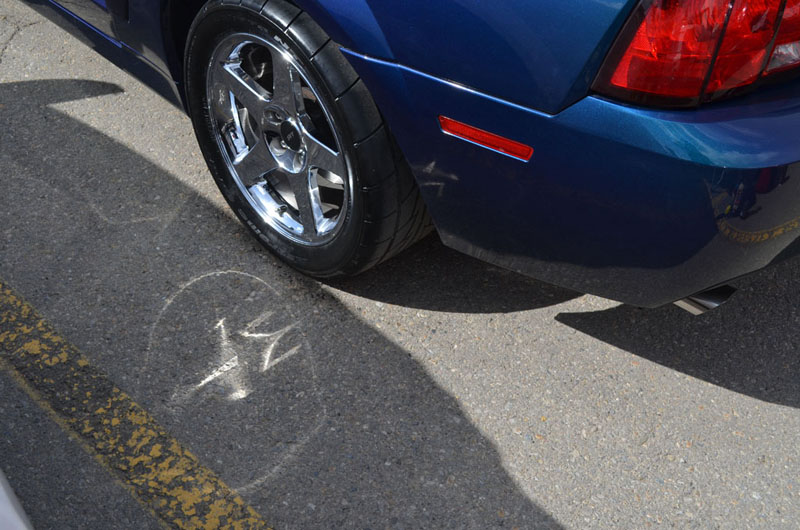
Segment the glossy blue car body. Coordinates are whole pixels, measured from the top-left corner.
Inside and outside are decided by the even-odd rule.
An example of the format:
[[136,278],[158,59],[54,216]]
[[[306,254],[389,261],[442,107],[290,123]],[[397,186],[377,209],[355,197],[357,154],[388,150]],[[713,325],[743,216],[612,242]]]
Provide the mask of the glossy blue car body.
[[[793,252],[800,225],[800,140],[800,81],[774,86],[746,96],[689,110],[660,110],[633,107],[592,94],[590,87],[611,44],[636,3],[632,0],[437,0],[392,2],[371,0],[294,0],[332,36],[367,85],[410,164],[440,236],[447,245],[484,260],[570,288],[641,306],[658,306],[747,274]],[[182,38],[201,3],[172,0],[72,0],[69,9],[119,47],[128,49],[166,78],[180,98]],[[444,134],[437,119],[442,115],[534,147],[532,160],[524,162]]]

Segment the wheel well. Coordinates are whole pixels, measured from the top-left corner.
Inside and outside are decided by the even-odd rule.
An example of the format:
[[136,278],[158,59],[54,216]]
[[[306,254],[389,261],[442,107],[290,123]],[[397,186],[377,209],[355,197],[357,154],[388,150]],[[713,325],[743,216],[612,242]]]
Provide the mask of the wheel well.
[[167,0],[162,17],[162,28],[165,41],[165,47],[172,76],[179,84],[183,86],[183,60],[185,46],[191,24],[207,0]]
[[[166,0],[162,17],[162,29],[167,57],[172,76],[179,84],[183,85],[183,74],[184,52],[189,30],[197,15],[208,0]],[[286,0],[289,4],[298,5],[292,0]]]

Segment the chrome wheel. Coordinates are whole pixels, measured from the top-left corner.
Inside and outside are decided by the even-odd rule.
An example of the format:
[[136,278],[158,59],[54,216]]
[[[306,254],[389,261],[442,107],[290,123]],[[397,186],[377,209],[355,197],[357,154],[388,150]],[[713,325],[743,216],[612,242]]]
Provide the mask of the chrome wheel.
[[206,94],[214,136],[231,176],[244,197],[261,219],[280,234],[296,243],[312,246],[327,243],[336,236],[347,214],[352,195],[352,176],[332,116],[301,64],[284,47],[253,34],[236,33],[222,40],[212,53],[206,76]]
[[430,231],[431,225],[414,177],[368,89],[343,54],[339,45],[306,13],[289,0],[270,0],[266,2],[231,2],[227,0],[206,0],[189,29],[184,55],[184,72],[186,103],[201,150],[215,182],[235,214],[259,242],[295,269],[318,278],[357,274],[395,255]]

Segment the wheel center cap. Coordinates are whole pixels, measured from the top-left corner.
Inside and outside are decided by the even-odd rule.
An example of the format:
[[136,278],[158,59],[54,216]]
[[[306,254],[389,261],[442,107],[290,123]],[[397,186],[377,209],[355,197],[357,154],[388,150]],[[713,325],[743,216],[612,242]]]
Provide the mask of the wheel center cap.
[[282,123],[280,128],[281,138],[288,148],[294,151],[299,151],[302,146],[302,140],[299,130],[289,121],[287,120]]

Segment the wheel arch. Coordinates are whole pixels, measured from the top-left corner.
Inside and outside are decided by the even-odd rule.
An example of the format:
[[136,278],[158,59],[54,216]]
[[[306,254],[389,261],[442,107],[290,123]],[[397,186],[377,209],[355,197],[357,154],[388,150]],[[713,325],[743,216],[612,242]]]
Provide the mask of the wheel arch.
[[[347,1],[343,7],[341,0],[284,0],[308,13],[321,28],[336,42],[346,48],[368,55],[389,59],[392,55],[385,37],[366,0]],[[163,0],[161,12],[161,26],[167,63],[174,80],[182,87],[183,84],[184,51],[190,28],[195,18],[208,0]],[[231,0],[232,4],[254,3],[263,5],[272,0]]]
[[[190,27],[197,15],[208,0],[164,0],[162,4],[160,21],[166,59],[171,75],[179,86],[183,87],[184,79],[183,80],[184,51]],[[183,96],[182,87],[180,91],[182,98]]]

